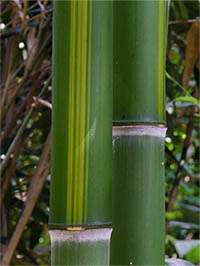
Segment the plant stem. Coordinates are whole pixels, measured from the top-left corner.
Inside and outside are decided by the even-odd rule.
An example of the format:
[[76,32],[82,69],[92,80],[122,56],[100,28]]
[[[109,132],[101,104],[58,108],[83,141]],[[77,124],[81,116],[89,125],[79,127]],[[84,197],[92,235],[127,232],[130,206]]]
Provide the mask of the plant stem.
[[53,252],[51,260],[52,265],[96,265],[98,260],[98,265],[109,265],[109,251],[110,237],[112,229],[108,228],[104,228],[100,229],[90,229],[78,231],[55,230],[50,231],[52,247]]
[[[53,44],[53,135],[51,192],[50,207],[50,222],[52,244],[52,265],[60,265],[82,264],[91,265],[108,264],[109,242],[109,233],[105,241],[101,241],[102,230],[110,232],[111,216],[111,189],[112,167],[112,68],[112,37],[112,1],[54,1]],[[82,234],[93,238],[94,247],[87,241],[76,241]],[[61,234],[64,235],[64,241],[60,240],[59,244],[54,245]],[[72,233],[75,238],[72,242],[70,237]],[[90,235],[90,230],[95,233]],[[70,255],[72,251],[75,257]],[[75,229],[75,233],[70,231]]]
[[164,76],[165,61],[166,5],[165,1],[115,1],[114,6],[114,116],[113,139],[114,175],[113,198],[113,231],[111,243],[111,265],[164,265],[164,161],[165,113],[164,103],[165,97],[165,81]]
[[143,125],[133,125],[131,126],[113,126],[113,140],[114,150],[113,154],[114,160],[114,176],[115,180],[113,189],[114,193],[113,212],[113,235],[111,249],[111,262],[115,265],[126,265],[130,264],[137,265],[163,265],[164,261],[164,140],[166,129],[162,127]]

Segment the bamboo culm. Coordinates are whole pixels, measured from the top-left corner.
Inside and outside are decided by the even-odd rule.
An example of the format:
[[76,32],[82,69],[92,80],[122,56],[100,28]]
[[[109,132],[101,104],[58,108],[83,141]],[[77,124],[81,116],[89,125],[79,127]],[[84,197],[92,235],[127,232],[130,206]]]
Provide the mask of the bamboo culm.
[[50,218],[49,222],[51,241],[51,265],[109,265],[109,246],[111,231],[111,196],[112,160],[112,75],[113,71],[112,52],[113,48],[112,41],[113,37],[112,30],[112,2],[108,1],[54,1],[53,36],[53,117],[52,126],[53,134],[52,157],[52,173],[50,203]]
[[114,170],[113,179],[113,231],[111,239],[111,265],[164,265],[164,157],[165,119],[165,108],[164,104],[165,96],[165,81],[164,77],[165,61],[166,9],[166,1],[145,1],[114,1],[114,51],[114,67],[113,71],[114,79],[114,86],[113,148],[113,166]]

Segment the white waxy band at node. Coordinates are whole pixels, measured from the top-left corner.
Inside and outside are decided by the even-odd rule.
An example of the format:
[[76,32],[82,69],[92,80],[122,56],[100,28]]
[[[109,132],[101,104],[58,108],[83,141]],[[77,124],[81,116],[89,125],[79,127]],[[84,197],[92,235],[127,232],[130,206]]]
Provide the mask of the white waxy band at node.
[[133,125],[129,126],[113,126],[113,136],[152,136],[156,137],[163,138],[165,137],[167,128],[164,127],[144,125]]
[[50,237],[52,242],[57,241],[62,241],[81,242],[91,242],[102,241],[106,241],[110,240],[111,235],[112,231],[112,228],[101,228],[97,229],[89,229],[76,231],[60,230],[51,230],[49,231]]

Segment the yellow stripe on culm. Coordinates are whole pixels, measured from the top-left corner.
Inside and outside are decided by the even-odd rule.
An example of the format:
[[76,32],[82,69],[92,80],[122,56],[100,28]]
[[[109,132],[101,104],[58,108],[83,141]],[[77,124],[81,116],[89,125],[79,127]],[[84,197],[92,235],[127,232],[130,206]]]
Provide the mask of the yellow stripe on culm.
[[75,53],[76,33],[76,29],[75,24],[77,15],[76,12],[76,6],[75,2],[71,2],[70,19],[70,34],[69,38],[70,42],[69,53],[69,102],[68,109],[69,107],[68,114],[69,114],[68,121],[68,163],[67,184],[67,204],[66,209],[67,207],[66,215],[67,215],[66,219],[68,224],[70,224],[72,219],[72,196],[73,176],[74,150],[74,134],[73,130],[74,126],[74,111],[73,109],[75,97],[74,98],[75,88],[74,90],[75,84],[74,85],[75,77]]
[[82,224],[84,220],[86,205],[85,203],[86,197],[85,193],[87,185],[85,184],[87,174],[88,160],[88,150],[86,137],[88,121],[88,104],[88,90],[89,90],[87,81],[88,55],[88,23],[89,25],[88,16],[88,9],[89,1],[71,1],[70,10],[71,15],[70,24],[70,32],[69,71],[69,102],[68,137],[68,172],[67,179],[68,177],[67,188],[67,224]]
[[72,200],[73,208],[73,218],[72,223],[76,224],[77,222],[76,218],[77,210],[77,203],[78,205],[77,198],[79,182],[79,142],[78,144],[79,138],[79,125],[80,105],[80,80],[79,82],[80,77],[79,73],[80,73],[80,44],[81,39],[80,22],[80,14],[81,2],[77,1],[73,1],[73,3],[75,3],[77,7],[76,30],[77,41],[76,42],[76,58],[75,56],[76,63],[75,67],[76,79],[76,83],[74,88],[75,90],[75,104],[73,108],[74,108],[75,116],[75,128],[73,128],[73,129],[75,133],[75,139],[74,148],[75,152],[74,161],[75,162],[74,169],[74,173],[73,180],[74,178],[73,187],[70,189],[73,189],[73,202]]
[[[87,43],[87,59],[88,65],[87,63],[87,68],[86,77],[87,75],[86,85],[87,89],[86,94],[86,103],[87,101],[86,110],[86,124],[87,122],[86,129],[86,142],[85,161],[86,159],[85,166],[85,180],[84,187],[85,185],[84,192],[85,190],[85,195],[87,195],[87,189],[89,170],[89,135],[90,115],[90,104],[91,98],[90,100],[91,94],[90,95],[91,83],[91,45],[92,39],[91,41],[92,31],[92,18],[91,5],[89,2],[88,7],[88,23],[87,36],[88,34]],[[83,212],[84,218],[84,223],[86,222],[87,212],[87,196],[85,196],[84,205],[83,207],[84,213]]]

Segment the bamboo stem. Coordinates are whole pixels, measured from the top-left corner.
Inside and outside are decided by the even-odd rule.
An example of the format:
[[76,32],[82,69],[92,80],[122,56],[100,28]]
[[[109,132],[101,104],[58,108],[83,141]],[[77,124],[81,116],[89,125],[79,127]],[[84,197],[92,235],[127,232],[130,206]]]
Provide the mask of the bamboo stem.
[[[112,60],[113,40],[112,27],[112,1],[54,1],[53,44],[53,134],[52,161],[52,172],[50,206],[50,231],[52,242],[52,265],[109,265],[109,245],[111,217],[112,140]],[[102,233],[105,232],[105,238],[102,242]],[[83,235],[84,241],[79,241]]]
[[114,185],[113,189],[114,193],[113,206],[113,235],[111,244],[111,263],[115,265],[126,265],[130,264],[137,265],[164,265],[164,215],[165,211],[164,206],[164,139],[166,128],[162,127],[143,125],[133,125],[128,127],[118,126],[113,128],[113,147],[114,169]]
[[164,265],[164,139],[166,130],[165,126],[165,110],[164,106],[165,92],[165,81],[164,77],[165,59],[166,9],[166,1],[140,1],[114,1],[114,110],[113,143],[114,174],[113,197],[113,230],[111,242],[111,265]]
[[74,231],[60,230],[50,230],[51,241],[53,252],[51,257],[51,261],[52,265],[96,265],[98,259],[98,265],[109,265],[110,255],[110,238],[112,230],[111,228],[100,228],[96,229],[90,229]]

